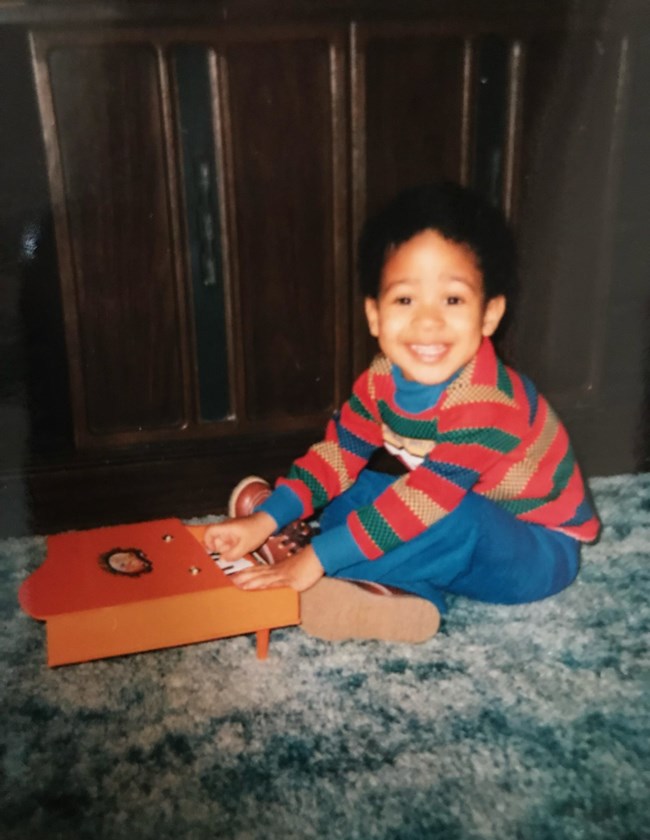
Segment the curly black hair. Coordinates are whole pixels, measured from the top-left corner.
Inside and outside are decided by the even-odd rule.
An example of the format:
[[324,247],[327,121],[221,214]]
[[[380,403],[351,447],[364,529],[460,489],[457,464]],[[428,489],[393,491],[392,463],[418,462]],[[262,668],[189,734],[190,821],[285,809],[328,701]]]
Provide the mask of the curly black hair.
[[358,252],[358,272],[362,294],[366,297],[378,298],[383,267],[389,251],[427,229],[437,231],[445,238],[468,246],[476,257],[482,273],[486,301],[503,294],[508,299],[514,295],[516,278],[516,251],[512,233],[502,212],[490,204],[477,192],[449,181],[440,181],[410,188],[400,193],[376,214],[368,218],[360,236]]

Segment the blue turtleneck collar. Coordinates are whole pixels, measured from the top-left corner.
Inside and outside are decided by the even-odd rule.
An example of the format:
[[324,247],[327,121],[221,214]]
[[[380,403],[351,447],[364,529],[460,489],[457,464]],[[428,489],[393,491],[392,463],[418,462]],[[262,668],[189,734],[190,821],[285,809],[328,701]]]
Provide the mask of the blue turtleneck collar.
[[457,371],[443,383],[432,385],[428,385],[406,379],[398,366],[392,363],[392,373],[396,387],[395,400],[399,408],[412,414],[418,414],[434,407],[444,391],[458,375],[460,371]]

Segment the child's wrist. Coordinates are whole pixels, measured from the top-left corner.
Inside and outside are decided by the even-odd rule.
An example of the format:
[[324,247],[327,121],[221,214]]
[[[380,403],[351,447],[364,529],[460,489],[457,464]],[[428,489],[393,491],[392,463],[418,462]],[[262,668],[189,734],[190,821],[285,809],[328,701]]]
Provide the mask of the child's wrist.
[[245,517],[254,530],[256,536],[260,538],[260,545],[268,539],[277,529],[278,525],[272,516],[264,511],[257,511]]

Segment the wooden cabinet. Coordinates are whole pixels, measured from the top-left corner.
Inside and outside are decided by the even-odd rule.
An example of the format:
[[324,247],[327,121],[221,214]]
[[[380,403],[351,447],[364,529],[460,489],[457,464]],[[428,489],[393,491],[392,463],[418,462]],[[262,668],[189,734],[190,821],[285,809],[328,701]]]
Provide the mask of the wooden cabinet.
[[348,176],[345,29],[321,29],[315,26],[302,33],[268,31],[258,38],[229,37],[220,56],[228,102],[224,117],[228,132],[231,235],[238,314],[236,318],[238,358],[243,361],[243,374],[239,379],[239,393],[248,423],[287,427],[321,422],[339,403],[348,384],[349,321],[347,180]]
[[[355,244],[365,215],[402,187],[441,176],[474,185],[509,213],[521,244],[521,292],[513,325],[500,338],[507,358],[538,382],[568,425],[589,475],[647,468],[647,281],[642,244],[650,217],[650,179],[644,159],[650,125],[647,96],[650,19],[643,3],[628,0],[606,14],[563,0],[524,4],[508,1],[311,2],[284,0],[182,4],[169,0],[108,9],[100,3],[27,4],[13,15],[30,41],[55,229],[74,443],[26,466],[38,530],[222,509],[232,484],[250,471],[274,477],[317,436],[373,352],[355,285]],[[47,282],[57,285],[54,265]]]
[[184,32],[140,30],[42,32],[32,35],[40,105],[47,132],[47,150],[59,248],[76,443],[80,448],[249,432],[262,424],[269,430],[320,425],[341,399],[347,376],[349,297],[347,289],[347,155],[344,32],[331,28],[269,28],[261,34],[256,30]]
[[186,305],[175,186],[168,79],[161,78],[158,55],[152,44],[108,42],[74,38],[35,38],[42,113],[48,130],[48,152],[59,250],[76,440],[81,447],[97,439],[114,440],[141,430],[145,436],[184,427],[189,417]]
[[[364,218],[405,187],[441,177],[468,183],[470,173],[471,135],[475,104],[475,46],[463,31],[451,31],[434,23],[419,21],[411,24],[361,23],[352,29],[352,67],[350,97],[352,121],[353,174],[352,178],[353,212],[353,242],[357,241]],[[361,297],[355,295],[355,372],[360,372],[377,349],[367,330]]]

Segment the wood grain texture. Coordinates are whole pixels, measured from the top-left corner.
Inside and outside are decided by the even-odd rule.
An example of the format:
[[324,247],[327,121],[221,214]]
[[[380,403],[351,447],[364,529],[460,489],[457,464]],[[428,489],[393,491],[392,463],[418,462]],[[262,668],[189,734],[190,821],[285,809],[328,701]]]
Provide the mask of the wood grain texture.
[[341,180],[334,163],[346,139],[336,132],[336,115],[340,108],[340,83],[336,83],[331,46],[325,38],[309,37],[258,43],[229,44],[225,51],[230,119],[232,166],[232,204],[236,229],[234,257],[239,301],[238,331],[245,386],[245,414],[248,419],[309,416],[333,409],[338,369],[345,366],[338,323],[346,317],[341,295],[341,269],[337,262],[335,241],[339,227]]
[[183,425],[186,418],[181,360],[182,331],[177,300],[177,282],[165,141],[166,135],[156,52],[147,45],[115,44],[57,47],[49,53],[48,62],[65,206],[73,275],[65,304],[75,310],[68,321],[76,319],[76,329],[68,334],[82,392],[76,394],[77,428],[82,436]]

